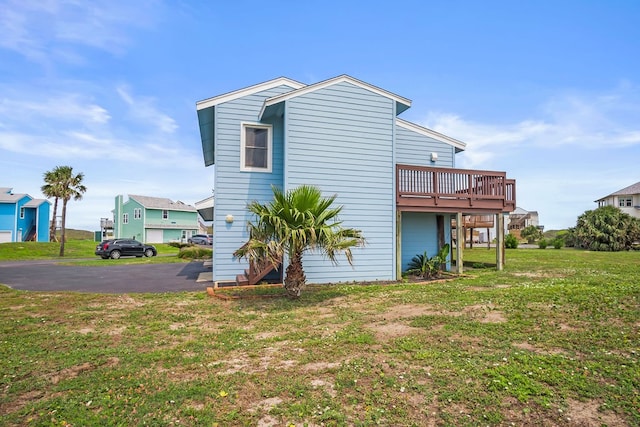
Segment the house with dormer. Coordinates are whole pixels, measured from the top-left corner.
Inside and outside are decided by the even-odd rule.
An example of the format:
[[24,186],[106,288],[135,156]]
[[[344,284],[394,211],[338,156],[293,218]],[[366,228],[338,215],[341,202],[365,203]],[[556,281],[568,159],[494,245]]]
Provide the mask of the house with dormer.
[[[504,215],[515,208],[515,181],[507,178],[506,172],[455,169],[456,154],[466,149],[465,143],[399,117],[412,105],[409,99],[347,75],[308,85],[283,77],[205,99],[196,103],[205,166],[214,166],[213,259],[213,280],[255,284],[264,272],[233,257],[233,252],[248,240],[247,222],[254,219],[246,208],[251,201],[266,203],[272,199],[272,184],[286,191],[307,183],[316,186],[327,196],[336,195],[335,205],[343,206],[340,218],[344,226],[360,229],[367,242],[365,246],[353,250],[353,267],[344,261],[335,266],[320,254],[306,253],[303,260],[308,283],[315,283],[400,279],[412,257],[425,251],[431,256],[452,239],[452,219],[461,224],[465,215],[494,215],[504,230]],[[462,260],[461,248],[456,248],[457,259]],[[499,269],[503,255],[497,252]]]

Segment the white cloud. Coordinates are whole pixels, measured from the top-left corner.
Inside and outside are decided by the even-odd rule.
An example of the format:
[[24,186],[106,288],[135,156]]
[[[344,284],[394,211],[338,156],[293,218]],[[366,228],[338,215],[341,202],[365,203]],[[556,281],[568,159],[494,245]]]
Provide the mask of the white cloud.
[[82,61],[82,57],[72,46],[85,46],[116,54],[122,53],[130,43],[127,29],[150,27],[154,22],[159,6],[157,1],[98,0],[86,1],[62,0],[5,0],[0,2],[0,33],[4,36],[0,37],[0,47],[12,50],[34,62],[47,63],[52,60],[76,63]]
[[32,99],[24,98],[30,94],[21,94],[19,99],[4,98],[0,100],[0,114],[6,118],[11,118],[12,121],[39,121],[43,119],[51,119],[78,122],[84,124],[89,124],[93,123],[104,124],[108,122],[111,117],[106,109],[94,103],[82,95],[73,93],[61,93],[49,95],[40,99]]
[[125,86],[119,86],[116,90],[120,96],[129,106],[129,113],[131,117],[147,125],[151,125],[164,133],[172,133],[176,131],[178,126],[174,119],[158,110],[155,105],[155,99],[148,97],[142,97],[134,98],[130,93],[130,89]]
[[508,124],[482,123],[465,119],[455,114],[436,112],[429,113],[424,121],[424,125],[437,131],[454,137],[468,144],[464,157],[466,167],[478,167],[490,159],[509,154],[512,150],[530,148],[559,148],[564,146],[582,149],[595,150],[603,148],[628,147],[640,144],[640,124],[637,120],[640,110],[640,88],[624,83],[614,90],[601,94],[562,94],[551,99],[539,109],[539,116]]

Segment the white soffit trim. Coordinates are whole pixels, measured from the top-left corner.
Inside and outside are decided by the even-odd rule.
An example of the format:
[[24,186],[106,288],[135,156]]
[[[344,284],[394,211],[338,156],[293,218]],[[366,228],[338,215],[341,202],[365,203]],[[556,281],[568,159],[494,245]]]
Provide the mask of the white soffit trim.
[[196,109],[200,110],[214,106],[222,103],[227,102],[265,90],[267,90],[284,85],[288,86],[295,90],[306,86],[305,85],[294,80],[284,77],[277,78],[242,89],[226,93],[221,95],[196,102]]
[[391,99],[408,107],[411,107],[411,100],[397,95],[385,90],[359,80],[347,75],[342,75],[317,83],[299,88],[295,90],[281,95],[266,99],[259,116],[261,118],[266,108],[286,100],[318,90],[338,83],[347,82],[371,91],[380,95]]
[[466,143],[460,141],[445,135],[424,127],[415,124],[399,118],[396,118],[396,124],[399,126],[418,133],[432,138],[444,143],[449,144],[463,151],[466,147]]

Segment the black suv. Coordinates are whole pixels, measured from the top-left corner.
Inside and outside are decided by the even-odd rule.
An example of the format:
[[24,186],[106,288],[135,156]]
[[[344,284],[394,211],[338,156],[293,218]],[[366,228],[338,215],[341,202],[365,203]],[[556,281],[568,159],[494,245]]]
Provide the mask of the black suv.
[[117,259],[123,256],[133,256],[140,257],[144,256],[149,257],[156,256],[157,252],[155,247],[151,245],[147,245],[132,239],[112,239],[103,241],[96,246],[95,254],[105,259],[109,258],[113,259]]

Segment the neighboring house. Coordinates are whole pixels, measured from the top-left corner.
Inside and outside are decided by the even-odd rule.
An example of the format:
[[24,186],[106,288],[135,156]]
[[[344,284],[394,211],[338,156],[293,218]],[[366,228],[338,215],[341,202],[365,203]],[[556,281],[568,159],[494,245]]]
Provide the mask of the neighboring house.
[[[254,219],[247,209],[247,204],[254,200],[264,203],[272,200],[272,185],[288,190],[306,184],[318,186],[326,196],[337,194],[335,204],[344,206],[340,218],[344,226],[360,229],[367,242],[364,247],[353,250],[353,268],[343,258],[337,267],[319,253],[306,253],[303,260],[307,280],[312,283],[371,280],[398,280],[413,256],[427,251],[429,256],[435,255],[439,247],[451,241],[451,219],[473,214],[494,215],[504,228],[504,214],[515,208],[515,181],[506,179],[506,173],[455,169],[455,154],[465,149],[465,143],[396,117],[411,106],[410,100],[346,75],[308,85],[282,77],[198,102],[197,109],[205,166],[214,165],[215,208],[214,212],[213,277],[215,281],[246,281],[238,276],[247,266],[246,261],[234,259],[233,252],[248,240],[247,222]],[[251,272],[248,282],[252,283],[260,279]]]
[[630,186],[617,191],[609,195],[595,201],[598,205],[598,207],[607,206],[613,206],[618,207],[621,211],[637,218],[640,218],[640,181]]
[[215,197],[211,196],[207,198],[199,201],[194,204],[199,216],[200,233],[205,234],[212,234],[212,226],[214,207],[214,198]]
[[0,187],[0,243],[27,241],[49,242],[49,228],[50,202],[45,199],[35,199],[27,194],[13,194],[11,188]]
[[122,194],[115,197],[115,207],[113,211],[113,232],[115,238],[133,238],[144,243],[163,243],[180,240],[186,241],[192,235],[198,233],[199,226],[196,208],[180,201],[174,202],[170,199],[135,195],[129,195],[129,199],[124,203]]
[[542,231],[544,230],[544,226],[539,226],[539,216],[537,211],[528,211],[520,207],[516,207],[514,211],[508,214],[506,222],[507,229],[509,234],[513,234],[516,238],[520,239],[521,237],[520,233],[525,228],[532,225],[538,227]]

